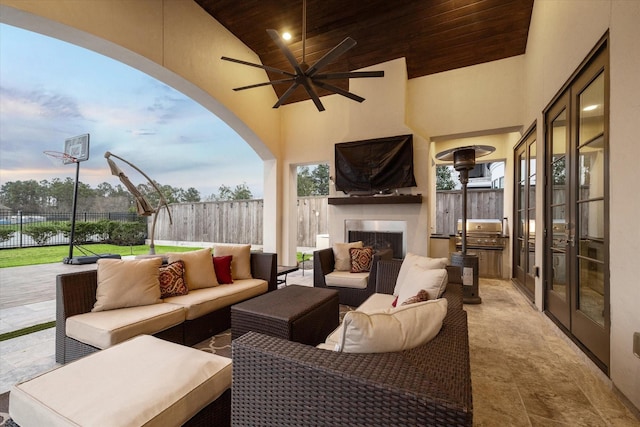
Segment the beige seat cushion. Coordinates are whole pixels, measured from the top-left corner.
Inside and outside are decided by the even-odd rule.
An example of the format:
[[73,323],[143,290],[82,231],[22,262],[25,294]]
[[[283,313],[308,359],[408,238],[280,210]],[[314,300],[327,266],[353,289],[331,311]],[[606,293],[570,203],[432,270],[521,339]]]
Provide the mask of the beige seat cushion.
[[333,271],[325,276],[325,282],[327,286],[334,287],[342,287],[356,289],[363,289],[367,287],[369,276],[370,273],[366,272],[360,273],[351,273],[348,271]]
[[233,280],[246,279],[252,279],[251,271],[250,258],[251,245],[247,244],[248,245],[215,245],[213,251],[215,257],[232,255],[231,268],[232,278]]
[[154,334],[184,322],[186,311],[181,307],[170,304],[163,303],[152,305],[86,313],[66,318],[66,332],[67,336],[97,348],[105,349],[139,335],[144,334]]
[[9,412],[12,419],[22,427],[37,426],[105,426],[110,425],[160,427],[182,425],[207,405],[215,400],[231,386],[232,367],[230,359],[148,336],[140,336],[106,350],[95,353],[18,385],[12,389]]
[[169,264],[179,260],[183,261],[185,265],[184,274],[188,289],[191,290],[211,287],[219,285],[217,279],[215,272],[210,248],[201,249],[201,250],[179,253],[168,253],[167,255]]
[[186,295],[167,298],[164,301],[169,304],[175,305],[184,308],[187,320],[192,320],[219,309],[245,300],[262,294],[268,292],[268,282],[261,279],[245,279],[243,280],[235,280],[233,284],[222,284],[213,288],[208,288],[191,291]]

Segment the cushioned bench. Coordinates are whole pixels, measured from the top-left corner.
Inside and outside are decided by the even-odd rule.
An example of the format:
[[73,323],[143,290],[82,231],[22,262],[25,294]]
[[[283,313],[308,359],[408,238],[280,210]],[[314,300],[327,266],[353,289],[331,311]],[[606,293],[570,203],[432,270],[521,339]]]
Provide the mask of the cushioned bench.
[[231,359],[180,345],[147,335],[141,335],[130,340],[90,355],[13,387],[10,394],[9,412],[13,421],[22,427],[61,426],[103,426],[107,425],[140,426],[218,425],[230,425],[230,415]]

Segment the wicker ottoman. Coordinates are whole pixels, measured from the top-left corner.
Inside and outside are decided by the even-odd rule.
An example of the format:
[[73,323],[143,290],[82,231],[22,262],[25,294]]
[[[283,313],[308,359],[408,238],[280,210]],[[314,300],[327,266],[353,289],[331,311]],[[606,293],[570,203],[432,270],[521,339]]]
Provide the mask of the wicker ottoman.
[[230,394],[232,368],[230,359],[166,341],[147,335],[143,335],[90,355],[15,386],[10,393],[9,413],[13,421],[22,427],[61,426],[102,426],[111,425],[134,426],[209,425],[230,425]]
[[232,339],[237,338],[250,331],[257,332],[309,345],[316,345],[324,341],[329,334],[339,325],[339,299],[337,290],[292,285],[231,306],[231,325]]

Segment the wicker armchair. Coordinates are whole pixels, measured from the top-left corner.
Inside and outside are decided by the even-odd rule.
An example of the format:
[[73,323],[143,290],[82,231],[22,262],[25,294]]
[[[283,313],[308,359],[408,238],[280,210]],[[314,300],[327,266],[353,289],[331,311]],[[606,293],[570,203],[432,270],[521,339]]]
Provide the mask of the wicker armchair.
[[[253,424],[287,426],[314,425],[343,425],[472,426],[472,401],[467,316],[462,307],[462,285],[451,281],[460,277],[453,266],[444,296],[449,302],[447,314],[439,333],[432,341],[413,349],[394,353],[360,354],[338,353],[251,332],[233,341],[232,425],[241,426]],[[401,261],[379,261],[377,271],[378,292],[393,289]]]
[[392,250],[388,249],[378,250],[374,253],[366,288],[356,288],[332,286],[327,286],[324,276],[334,271],[335,262],[334,253],[332,248],[327,248],[315,251],[313,256],[314,264],[313,275],[314,273],[314,287],[320,287],[333,289],[339,291],[339,300],[340,304],[356,307],[363,303],[369,296],[375,292],[377,269],[377,264],[380,260],[385,259],[390,260],[392,257]]

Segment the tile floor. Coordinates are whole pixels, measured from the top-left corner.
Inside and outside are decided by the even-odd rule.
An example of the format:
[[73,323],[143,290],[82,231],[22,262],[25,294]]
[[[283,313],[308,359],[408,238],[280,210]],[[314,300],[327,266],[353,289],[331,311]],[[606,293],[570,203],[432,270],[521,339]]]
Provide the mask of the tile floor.
[[[546,316],[535,309],[509,281],[502,280],[480,279],[481,305],[464,305],[468,313],[474,412],[474,426],[640,426],[640,422],[612,390],[611,382],[566,338]],[[0,343],[0,393],[7,391],[16,382],[29,378],[54,367],[55,329],[49,329]],[[5,284],[10,272],[0,270],[0,326],[6,329],[29,322],[16,319],[23,314],[37,322],[53,320],[55,308],[50,296],[55,282],[55,275],[66,268],[57,265],[48,272],[19,274],[15,271],[10,273],[16,277],[38,277],[40,282],[33,279],[28,303],[22,306],[16,304],[19,299]],[[312,285],[312,270],[288,274],[288,284]]]

